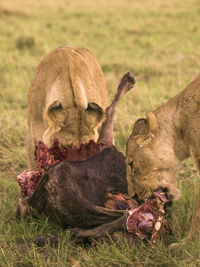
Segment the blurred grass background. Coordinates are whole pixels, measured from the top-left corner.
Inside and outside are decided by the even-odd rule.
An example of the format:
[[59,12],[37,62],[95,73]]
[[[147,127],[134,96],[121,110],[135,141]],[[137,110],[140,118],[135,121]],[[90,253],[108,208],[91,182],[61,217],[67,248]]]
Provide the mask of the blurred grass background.
[[115,244],[111,240],[110,244],[103,242],[89,248],[74,245],[69,239],[68,234],[64,235],[57,249],[48,247],[42,248],[33,247],[31,240],[46,233],[56,234],[61,230],[58,226],[48,223],[45,219],[16,221],[15,212],[19,195],[19,190],[16,180],[16,175],[26,168],[26,154],[25,147],[27,128],[26,123],[27,91],[31,82],[36,67],[44,55],[57,47],[65,45],[79,46],[87,48],[93,52],[101,64],[107,82],[110,100],[114,96],[115,90],[120,79],[127,70],[131,70],[136,77],[137,83],[133,91],[124,96],[117,109],[115,128],[115,143],[119,150],[125,152],[126,142],[136,119],[157,107],[182,90],[199,73],[200,61],[200,0],[171,1],[151,0],[96,0],[72,1],[64,0],[60,1],[46,0],[35,1],[31,0],[7,0],[0,3],[0,217],[0,266],[130,266],[200,266],[200,258],[199,254],[200,246],[197,242],[172,251],[167,250],[168,244],[180,241],[187,233],[190,225],[192,213],[200,180],[196,170],[190,160],[183,162],[179,176],[179,187],[182,192],[180,200],[173,205],[171,222],[173,229],[173,235],[158,242],[155,247],[145,244],[130,245],[123,239]]

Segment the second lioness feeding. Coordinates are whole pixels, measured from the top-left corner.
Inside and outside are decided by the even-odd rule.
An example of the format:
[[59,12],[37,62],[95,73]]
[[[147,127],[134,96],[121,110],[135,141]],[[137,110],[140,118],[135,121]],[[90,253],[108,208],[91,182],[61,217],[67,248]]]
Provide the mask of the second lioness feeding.
[[[116,105],[121,96],[129,90],[135,82],[134,78],[130,73],[126,73],[122,79],[118,87],[118,91],[112,103],[106,110],[105,114],[106,118],[103,124],[97,144],[92,141],[79,147],[73,146],[71,148],[64,146],[60,146],[58,140],[49,148],[41,141],[36,148],[36,159],[38,170],[37,172],[28,173],[28,178],[25,172],[18,176],[18,182],[21,188],[21,198],[19,204],[19,214],[24,215],[30,212],[30,207],[33,212],[46,215],[50,219],[54,221],[58,221],[65,227],[74,227],[70,230],[79,238],[98,237],[102,237],[117,231],[128,231],[132,236],[136,235],[142,239],[149,238],[154,241],[159,234],[168,229],[167,224],[164,218],[164,209],[165,201],[162,201],[162,192],[158,192],[158,195],[139,206],[137,202],[130,199],[127,194],[127,188],[125,164],[124,156],[113,145],[113,128],[114,116]],[[38,180],[38,174],[40,174],[40,178]]]
[[[153,191],[162,188],[166,189],[171,200],[177,199],[179,195],[179,191],[177,188],[177,178],[180,162],[191,156],[198,170],[200,171],[200,140],[199,136],[200,128],[200,75],[181,92],[175,96],[152,112],[147,115],[147,118],[142,118],[136,121],[132,133],[129,138],[127,146],[127,156],[126,160],[127,164],[129,191],[130,195],[135,193],[142,199],[147,198],[152,195]],[[185,240],[189,240],[200,239],[200,191],[199,191],[190,229],[188,235]]]

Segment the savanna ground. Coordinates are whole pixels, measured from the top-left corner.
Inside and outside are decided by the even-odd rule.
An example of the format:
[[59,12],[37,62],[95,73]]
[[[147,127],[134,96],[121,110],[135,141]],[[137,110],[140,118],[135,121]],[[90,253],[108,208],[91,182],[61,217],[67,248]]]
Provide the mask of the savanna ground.
[[175,0],[168,1],[154,0],[118,0],[102,1],[86,0],[63,1],[43,0],[38,1],[30,0],[9,0],[0,2],[0,208],[0,266],[140,266],[200,266],[200,245],[196,242],[171,251],[167,248],[169,244],[180,241],[187,233],[191,222],[191,217],[200,180],[196,170],[190,160],[185,161],[182,165],[179,176],[179,187],[182,193],[180,199],[173,205],[171,223],[173,230],[173,234],[160,241],[153,247],[149,244],[130,245],[124,240],[114,243],[111,239],[110,243],[102,242],[89,247],[77,246],[69,238],[69,234],[64,234],[57,248],[46,247],[37,249],[32,243],[35,238],[47,233],[56,234],[61,230],[59,226],[51,224],[43,218],[37,220],[27,219],[19,221],[15,220],[15,213],[19,196],[19,190],[16,180],[16,175],[26,168],[26,101],[27,91],[39,61],[45,54],[57,47],[64,45],[69,45],[85,47],[89,49],[96,55],[102,66],[107,81],[110,99],[114,96],[115,89],[121,77],[125,71],[130,70],[135,74],[137,81],[135,88],[122,99],[118,108],[115,126],[115,144],[121,151],[125,152],[126,142],[134,122],[139,117],[152,110],[179,92],[199,73],[200,65],[200,4],[198,0],[187,0],[183,1]]

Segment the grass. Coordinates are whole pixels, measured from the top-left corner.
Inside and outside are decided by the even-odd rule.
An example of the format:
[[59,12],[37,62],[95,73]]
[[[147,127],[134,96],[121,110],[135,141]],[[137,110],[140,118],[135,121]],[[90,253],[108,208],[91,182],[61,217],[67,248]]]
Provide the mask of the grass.
[[180,241],[188,232],[200,179],[190,159],[182,164],[179,176],[179,187],[182,193],[180,199],[173,205],[171,222],[174,234],[160,241],[153,247],[149,244],[140,243],[131,246],[124,238],[117,242],[99,242],[89,247],[77,246],[71,241],[68,234],[63,233],[58,248],[52,248],[48,246],[41,248],[33,247],[32,239],[47,233],[56,234],[61,231],[58,225],[50,224],[44,217],[38,220],[28,219],[20,221],[15,219],[15,212],[19,195],[19,190],[16,180],[16,175],[26,168],[26,103],[27,91],[36,67],[43,56],[55,48],[64,45],[71,45],[85,47],[89,49],[96,55],[102,66],[107,81],[110,99],[112,99],[117,85],[123,73],[129,69],[135,74],[137,81],[135,89],[122,99],[117,110],[115,129],[115,143],[119,150],[125,152],[126,141],[131,131],[134,121],[139,117],[154,109],[179,92],[199,73],[200,64],[199,57],[200,29],[199,25],[200,7],[198,0],[172,1],[150,0],[112,0],[108,1],[76,0],[72,1],[64,0],[59,2],[51,0],[29,1],[19,0],[8,0],[0,3],[0,207],[0,266],[77,266],[200,266],[199,243],[195,242],[170,252],[166,247],[171,243]]

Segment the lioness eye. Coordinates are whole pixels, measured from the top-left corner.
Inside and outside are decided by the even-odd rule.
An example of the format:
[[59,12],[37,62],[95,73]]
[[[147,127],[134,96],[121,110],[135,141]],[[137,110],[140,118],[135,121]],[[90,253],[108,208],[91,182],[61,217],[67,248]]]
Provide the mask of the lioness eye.
[[133,175],[134,173],[134,168],[133,161],[129,162],[128,165],[130,167],[128,167],[131,174]]

